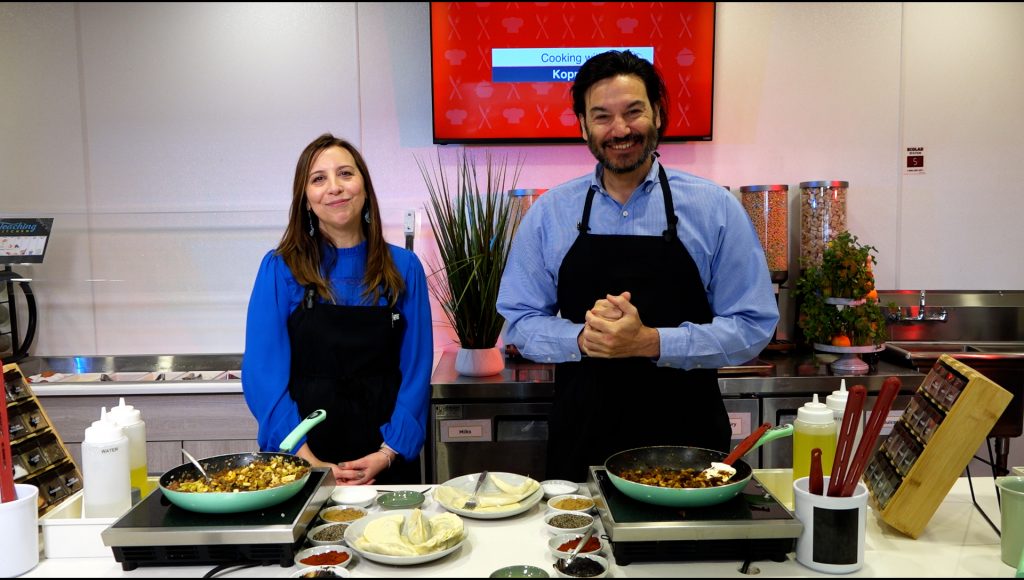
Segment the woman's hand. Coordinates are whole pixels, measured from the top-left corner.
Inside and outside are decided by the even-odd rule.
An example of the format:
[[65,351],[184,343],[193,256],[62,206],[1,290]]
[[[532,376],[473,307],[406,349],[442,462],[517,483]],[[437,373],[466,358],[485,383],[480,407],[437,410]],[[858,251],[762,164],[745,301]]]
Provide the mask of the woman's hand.
[[336,484],[342,484],[340,467],[336,464],[322,461],[317,458],[315,454],[309,449],[308,444],[304,444],[296,451],[295,455],[304,459],[310,463],[314,467],[326,467],[330,468],[336,480]]
[[339,463],[334,470],[337,485],[359,485],[372,484],[375,480],[375,476],[390,466],[387,458],[382,452],[375,451],[359,459]]

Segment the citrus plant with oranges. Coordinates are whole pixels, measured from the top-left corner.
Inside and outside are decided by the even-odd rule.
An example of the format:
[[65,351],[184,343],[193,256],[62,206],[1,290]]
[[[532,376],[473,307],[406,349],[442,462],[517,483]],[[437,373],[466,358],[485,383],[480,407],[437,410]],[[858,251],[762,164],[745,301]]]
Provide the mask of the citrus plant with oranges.
[[[798,280],[795,293],[800,309],[798,324],[808,342],[839,346],[856,346],[879,345],[888,338],[885,316],[878,302],[878,295],[874,283],[873,266],[876,262],[872,246],[859,244],[857,237],[848,232],[842,232],[827,244],[820,264],[807,266]],[[825,301],[832,298],[843,299],[847,304],[838,305]]]

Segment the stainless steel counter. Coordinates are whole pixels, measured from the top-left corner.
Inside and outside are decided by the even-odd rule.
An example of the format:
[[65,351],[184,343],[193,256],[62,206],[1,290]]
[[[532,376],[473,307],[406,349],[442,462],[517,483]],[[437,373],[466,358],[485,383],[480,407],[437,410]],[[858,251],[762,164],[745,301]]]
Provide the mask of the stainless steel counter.
[[[839,388],[842,379],[847,379],[847,385],[862,384],[871,392],[877,392],[886,378],[892,376],[899,377],[907,390],[917,389],[925,375],[912,366],[903,366],[883,360],[868,361],[872,369],[866,376],[832,375],[827,365],[838,355],[804,352],[782,353],[765,352],[749,367],[755,370],[744,372],[744,366],[731,367],[721,370],[718,381],[724,397],[739,397],[769,394],[779,395],[816,392],[826,394]],[[537,363],[523,359],[508,359],[503,373],[489,377],[470,377],[459,375],[454,368],[454,353],[445,352],[432,376],[432,400],[436,402],[486,400],[551,400],[554,394],[554,365]]]
[[[60,356],[52,357],[30,357],[18,363],[24,375],[31,379],[34,392],[40,397],[98,395],[151,395],[241,393],[241,354],[185,354],[179,355]],[[42,373],[58,375],[41,380]]]

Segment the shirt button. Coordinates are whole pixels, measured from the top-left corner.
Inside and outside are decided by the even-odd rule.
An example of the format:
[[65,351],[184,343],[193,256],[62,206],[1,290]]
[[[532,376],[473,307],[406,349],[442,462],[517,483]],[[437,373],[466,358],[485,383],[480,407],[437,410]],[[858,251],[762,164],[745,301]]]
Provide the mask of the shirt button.
[[575,359],[577,358],[576,354],[571,354],[570,357],[571,359]]
[[623,210],[622,215],[624,217],[628,217],[629,213],[627,210]]

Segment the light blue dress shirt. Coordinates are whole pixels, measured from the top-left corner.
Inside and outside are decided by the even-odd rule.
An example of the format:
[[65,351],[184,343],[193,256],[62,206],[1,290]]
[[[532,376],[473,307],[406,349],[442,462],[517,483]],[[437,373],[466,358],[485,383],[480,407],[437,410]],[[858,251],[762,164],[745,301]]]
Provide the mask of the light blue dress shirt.
[[[676,232],[697,265],[714,318],[708,325],[685,322],[676,328],[660,328],[660,365],[686,369],[739,365],[757,356],[769,342],[780,317],[764,253],[750,219],[737,199],[726,189],[706,179],[666,168],[675,212],[679,220]],[[583,326],[558,316],[557,291],[560,265],[576,239],[588,189],[597,187],[589,220],[590,234],[660,236],[667,226],[662,190],[658,178],[658,160],[625,204],[617,203],[599,183],[600,164],[594,172],[551,189],[535,201],[523,219],[513,243],[501,283],[497,307],[508,322],[507,341],[516,345],[524,357],[539,362],[557,363],[581,360],[577,338]]]

